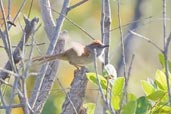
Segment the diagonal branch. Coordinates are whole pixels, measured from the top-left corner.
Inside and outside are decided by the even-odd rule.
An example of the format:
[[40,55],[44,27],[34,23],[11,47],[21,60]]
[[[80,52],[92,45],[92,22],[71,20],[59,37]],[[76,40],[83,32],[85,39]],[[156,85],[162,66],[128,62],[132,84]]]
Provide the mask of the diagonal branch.
[[73,9],[88,1],[89,0],[83,0],[77,3],[72,6],[71,5],[68,9],[68,12]]
[[[67,9],[69,4],[69,0],[65,0],[63,4],[62,11],[61,9],[61,14],[62,14],[64,15],[60,15],[56,22],[56,26],[54,30],[53,32],[52,30],[52,37],[47,51],[46,55],[52,55],[54,53],[55,47],[57,43],[61,30],[61,28],[63,24],[65,17],[64,17],[67,13]],[[37,101],[38,103],[38,96],[40,95],[40,91],[43,84],[45,78],[49,78],[44,76],[48,73],[47,70],[49,66],[49,63],[47,63],[43,65],[40,70],[40,74],[37,76],[36,83],[35,85],[31,96],[29,102],[33,109],[37,107],[35,107],[36,103]],[[36,94],[35,92],[36,90]]]
[[129,32],[134,35],[143,39],[151,44],[155,47],[161,52],[163,52],[163,50],[154,42],[150,39],[146,37],[135,32],[130,30]]
[[[13,53],[14,63],[16,64],[22,59],[20,55],[20,51],[24,50],[23,49],[23,46],[28,40],[30,36],[33,32],[37,23],[38,23],[38,18],[33,18],[30,22],[25,16],[24,18],[25,22],[26,26],[25,25],[24,33],[20,41],[15,49]],[[0,78],[4,80],[7,78],[8,78],[8,73],[6,72],[1,71],[0,74]],[[4,69],[8,70],[12,70],[12,67],[10,61],[8,61],[5,66]],[[23,39],[24,37],[25,39],[25,40]]]

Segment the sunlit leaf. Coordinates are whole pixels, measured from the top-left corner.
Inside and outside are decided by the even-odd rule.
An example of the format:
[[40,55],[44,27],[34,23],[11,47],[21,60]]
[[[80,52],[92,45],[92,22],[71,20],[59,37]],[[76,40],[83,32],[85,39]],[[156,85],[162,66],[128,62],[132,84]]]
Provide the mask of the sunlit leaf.
[[142,80],[141,83],[143,89],[146,95],[148,95],[154,92],[155,90],[153,86],[148,82],[144,80]]
[[112,92],[114,96],[118,96],[121,95],[125,84],[125,78],[124,77],[120,77],[116,79],[115,78],[114,83],[112,88]]
[[167,90],[167,86],[165,73],[163,71],[159,70],[157,70],[155,75],[155,79],[160,87],[160,88],[164,88],[162,89]]
[[129,101],[133,101],[137,100],[137,97],[133,94],[129,93],[128,96],[128,103]]
[[[165,60],[164,55],[160,53],[159,56],[159,60],[163,68],[165,68]],[[171,72],[171,61],[168,61],[169,72],[170,70]]]
[[123,105],[122,114],[135,114],[137,105],[137,102],[135,101],[132,101],[128,102],[124,107]]
[[85,107],[87,110],[87,114],[94,114],[95,110],[95,106],[97,106],[93,103],[87,103],[82,106]]
[[160,90],[156,91],[147,96],[149,99],[155,101],[163,98],[166,93],[163,91]]
[[152,110],[152,114],[170,114],[171,112],[171,107],[170,107],[166,105],[156,105],[158,106],[154,106]]
[[[97,86],[99,86],[98,79],[97,81],[96,73],[86,73],[86,75],[89,81],[96,85]],[[98,74],[99,81],[100,79],[100,84],[102,88],[102,89],[106,90],[107,86],[107,81],[103,76],[99,75]]]
[[113,96],[112,99],[112,105],[115,110],[119,110],[120,108],[120,100],[121,102],[120,96]]

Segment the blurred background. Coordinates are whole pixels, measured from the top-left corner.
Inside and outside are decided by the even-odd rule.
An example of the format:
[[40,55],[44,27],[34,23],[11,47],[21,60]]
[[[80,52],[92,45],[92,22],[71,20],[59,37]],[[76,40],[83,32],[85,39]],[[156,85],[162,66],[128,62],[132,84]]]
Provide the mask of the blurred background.
[[[161,69],[162,68],[158,58],[159,50],[143,39],[135,36],[131,36],[128,30],[132,30],[150,39],[154,42],[160,47],[163,48],[163,43],[162,12],[162,0],[121,0],[120,9],[122,26],[124,38],[125,39],[127,63],[130,64],[130,60],[133,53],[135,56],[132,67],[130,80],[128,86],[128,92],[135,94],[137,96],[143,95],[143,91],[141,87],[140,81],[149,78],[153,78],[157,69]],[[101,18],[101,1],[97,0],[90,0],[85,3],[69,12],[67,17],[80,26],[96,39],[101,39],[101,30],[100,26]],[[111,12],[112,17],[111,18],[112,23],[111,24],[110,54],[110,63],[114,65],[118,73],[118,76],[123,76],[121,61],[121,46],[119,27],[118,21],[117,0],[110,0]],[[31,12],[30,18],[39,17],[40,21],[39,21],[42,25],[38,30],[35,35],[35,40],[39,43],[45,43],[44,45],[40,45],[38,49],[34,48],[34,56],[45,55],[49,42],[43,27],[40,10],[38,0],[33,0],[33,6]],[[59,114],[61,111],[61,107],[65,98],[64,94],[61,90],[57,81],[56,81],[44,109],[42,114]],[[66,42],[65,50],[71,46],[70,42],[75,41],[84,44],[90,43],[92,40],[84,33],[78,28],[69,22],[66,19],[62,30],[67,30],[69,37]],[[24,25],[23,16],[28,15],[30,6],[31,4],[31,0],[28,0],[25,6],[16,22],[15,21],[16,27],[11,27],[10,34],[13,46],[17,45],[17,44],[21,37],[22,33],[22,28]],[[57,73],[58,78],[67,92],[69,90],[75,68],[64,61],[60,61],[60,67]],[[95,102],[97,95],[97,88],[89,82],[87,91],[85,102]],[[167,37],[169,34],[171,25],[170,20],[171,12],[170,4],[171,1],[167,1]],[[12,7],[11,20],[18,10],[19,3],[20,5],[23,0],[12,0],[11,3]],[[59,12],[62,6],[63,0],[51,0],[51,4],[54,10]],[[1,57],[0,67],[4,66],[7,60],[7,57],[4,48],[0,48],[0,59]],[[34,83],[35,77],[28,77],[27,83],[28,95],[30,95]],[[38,72],[41,65],[33,65],[30,70],[33,72]],[[22,114],[22,110],[17,108],[12,111],[12,114]],[[71,0],[71,6],[81,0]],[[54,20],[60,15],[53,11]],[[93,72],[93,64],[88,65],[89,70]],[[7,10],[7,1],[3,1],[6,3],[4,6]],[[2,40],[0,40],[0,45],[3,46]],[[27,52],[29,52],[30,46],[27,47]],[[0,113],[4,113],[1,109]],[[2,25],[2,18],[0,22]]]

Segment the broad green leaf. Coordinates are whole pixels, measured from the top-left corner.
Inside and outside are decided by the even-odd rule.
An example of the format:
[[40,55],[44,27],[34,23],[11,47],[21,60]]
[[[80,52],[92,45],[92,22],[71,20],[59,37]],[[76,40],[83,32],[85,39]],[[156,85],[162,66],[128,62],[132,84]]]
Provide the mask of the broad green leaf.
[[160,106],[156,105],[158,106],[154,106],[152,110],[152,114],[170,114],[171,112],[171,107],[170,107],[166,105],[158,105]]
[[120,96],[121,95],[125,84],[125,80],[124,77],[120,77],[116,79],[115,78],[114,83],[112,88],[112,92],[114,96]]
[[159,56],[159,60],[162,66],[164,67],[164,55],[160,53],[158,56]]
[[137,102],[135,101],[132,101],[128,102],[124,107],[123,105],[122,114],[135,114],[137,105]]
[[166,90],[161,83],[156,80],[155,79],[155,84],[156,84],[158,89],[161,90]]
[[120,108],[120,100],[121,102],[120,96],[113,96],[112,99],[112,105],[114,109],[115,110],[119,110]]
[[128,103],[129,101],[133,101],[137,100],[137,98],[134,94],[130,93],[128,95]]
[[[86,73],[86,75],[89,81],[98,86],[99,85],[98,82],[96,75],[96,73]],[[99,81],[100,79],[100,84],[103,89],[106,90],[107,86],[107,81],[103,76],[99,75],[98,74]]]
[[144,97],[140,97],[137,101],[137,105],[136,112],[135,114],[147,114],[148,110],[150,106],[150,103],[147,98],[143,96]]
[[154,92],[155,90],[153,86],[148,82],[144,80],[142,80],[141,83],[143,89],[146,95],[148,95]]
[[166,77],[163,71],[159,70],[157,70],[155,76],[155,80],[158,82],[158,86],[160,83],[160,88],[163,88],[164,90],[168,90],[167,89]]
[[157,91],[156,91],[147,96],[149,99],[155,101],[161,99],[165,96],[166,92],[159,90]]
[[93,103],[87,103],[82,106],[85,107],[87,110],[87,114],[94,114],[95,110],[95,106],[97,106]]
[[[163,68],[165,68],[165,65],[164,67],[165,63],[165,59],[163,54],[159,54],[159,60]],[[171,72],[171,61],[168,61],[169,72],[170,70]]]

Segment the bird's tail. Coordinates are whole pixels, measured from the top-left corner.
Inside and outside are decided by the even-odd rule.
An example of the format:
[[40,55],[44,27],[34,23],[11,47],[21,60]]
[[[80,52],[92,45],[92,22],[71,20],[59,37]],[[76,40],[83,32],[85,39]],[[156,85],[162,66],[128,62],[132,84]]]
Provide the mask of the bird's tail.
[[68,58],[64,55],[66,54],[60,53],[62,54],[49,55],[45,56],[41,57],[43,56],[39,57],[36,57],[32,59],[32,62],[37,62],[35,61],[44,62],[48,62],[53,61],[58,59],[63,60],[68,60]]

